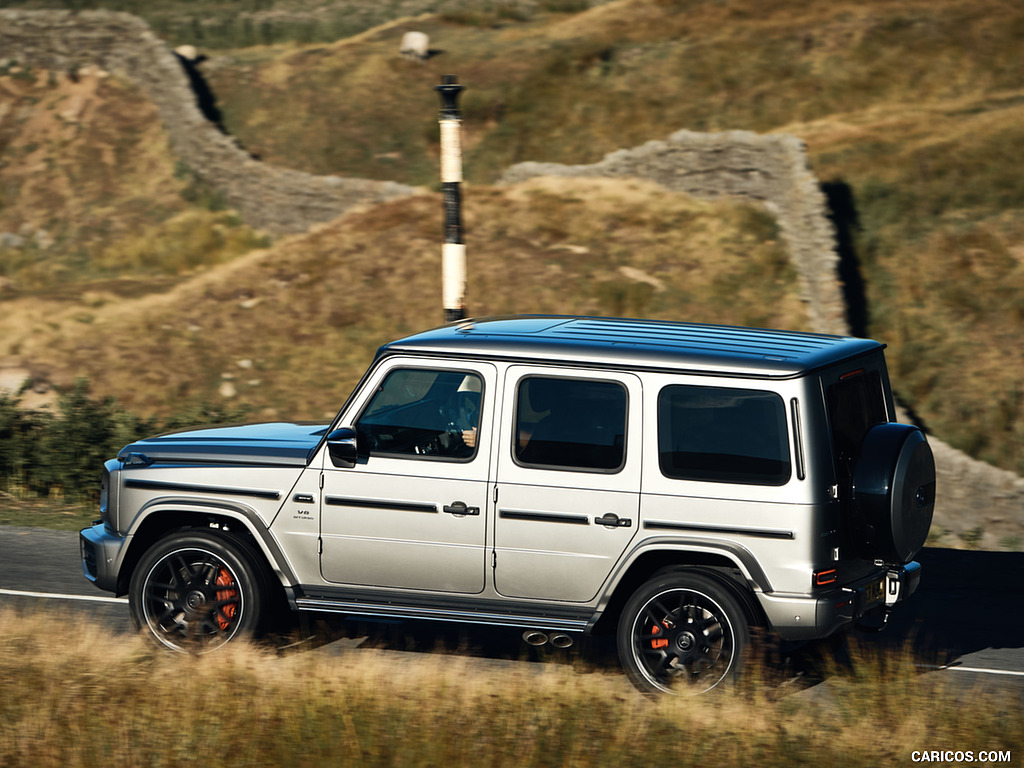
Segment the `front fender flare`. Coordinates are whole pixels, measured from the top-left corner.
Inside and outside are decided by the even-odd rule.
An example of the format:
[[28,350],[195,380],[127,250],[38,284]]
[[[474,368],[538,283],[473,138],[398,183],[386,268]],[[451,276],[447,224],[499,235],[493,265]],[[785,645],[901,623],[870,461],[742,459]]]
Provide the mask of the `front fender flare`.
[[142,553],[137,548],[144,542],[148,545],[149,541],[147,536],[139,534],[155,524],[156,519],[166,520],[184,516],[198,516],[217,519],[210,522],[210,527],[218,528],[217,521],[228,520],[237,523],[252,537],[254,544],[263,555],[269,568],[286,588],[295,586],[297,582],[293,567],[273,533],[265,526],[257,510],[241,501],[233,500],[210,500],[184,496],[180,497],[162,497],[150,500],[142,506],[125,535],[125,542],[118,565],[119,584],[124,577],[123,569],[126,563],[134,563]]

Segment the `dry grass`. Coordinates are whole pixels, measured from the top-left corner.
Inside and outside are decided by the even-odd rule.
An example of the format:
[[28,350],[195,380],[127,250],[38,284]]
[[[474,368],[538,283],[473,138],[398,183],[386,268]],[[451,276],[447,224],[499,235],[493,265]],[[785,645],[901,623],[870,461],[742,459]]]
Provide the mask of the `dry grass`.
[[31,497],[27,494],[13,494],[6,491],[0,491],[0,525],[7,525],[43,528],[52,530],[77,531],[89,526],[98,518],[98,507],[94,504],[71,503],[61,499],[49,499],[41,500]]
[[356,650],[333,654],[307,652],[284,656],[240,645],[203,657],[184,657],[155,651],[139,637],[115,636],[85,621],[69,636],[52,632],[57,615],[0,610],[0,671],[6,686],[0,705],[0,763],[9,766],[178,766],[212,759],[223,766],[349,765],[602,766],[715,763],[722,766],[895,765],[907,764],[914,749],[1024,749],[1024,733],[1014,693],[953,689],[950,676],[919,674],[910,655],[879,656],[860,652],[846,672],[834,671],[825,689],[788,696],[757,676],[735,692],[701,698],[648,701],[628,687],[621,675],[563,665],[511,664],[460,656]]
[[[442,16],[411,19],[327,46],[298,46],[258,58],[248,51],[227,53],[207,67],[231,132],[269,161],[317,172],[331,172],[425,184],[437,179],[435,86],[442,74],[455,72],[468,87],[463,99],[466,132],[471,137],[466,170],[476,182],[489,182],[508,165],[519,160],[592,162],[610,151],[666,136],[679,129],[772,131],[795,121],[804,122],[869,106],[924,103],[1022,87],[1020,69],[1004,64],[1017,48],[1024,16],[1019,8],[1002,0],[893,3],[883,0],[864,3],[739,0],[725,4],[679,0],[620,0],[567,16],[536,15],[524,22],[488,27],[452,23]],[[432,47],[444,52],[419,65],[396,56],[397,42],[406,28],[428,32]]]
[[225,261],[267,242],[232,214],[218,209],[217,196],[197,183],[186,168],[175,162],[154,105],[134,86],[89,66],[74,74],[0,70],[0,232],[19,236],[24,243],[0,248],[0,298],[31,295],[34,299],[80,295],[101,285],[136,293],[166,288],[166,283],[199,267]]

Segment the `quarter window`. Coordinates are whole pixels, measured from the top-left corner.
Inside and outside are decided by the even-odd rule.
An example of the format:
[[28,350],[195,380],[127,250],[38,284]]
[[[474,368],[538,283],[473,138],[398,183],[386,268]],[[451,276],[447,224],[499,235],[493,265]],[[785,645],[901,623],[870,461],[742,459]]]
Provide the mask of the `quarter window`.
[[658,412],[659,463],[663,475],[676,479],[757,485],[783,486],[790,478],[791,468],[784,402],[778,395],[770,392],[726,388],[673,385],[664,388],[659,394]]
[[480,415],[482,381],[478,374],[458,371],[419,369],[397,369],[387,375],[356,424],[360,445],[372,455],[393,455],[468,461],[475,454]]
[[616,382],[585,379],[572,379],[541,377],[527,377],[520,381],[517,394],[516,425],[513,450],[518,463],[529,466],[580,471],[613,472],[620,470],[624,464],[627,403],[627,393],[624,386]]

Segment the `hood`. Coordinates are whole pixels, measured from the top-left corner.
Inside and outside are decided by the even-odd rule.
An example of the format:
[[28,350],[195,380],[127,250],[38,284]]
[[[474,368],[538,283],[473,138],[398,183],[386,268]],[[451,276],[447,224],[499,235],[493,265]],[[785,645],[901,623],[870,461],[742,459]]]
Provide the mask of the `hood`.
[[118,459],[127,463],[153,464],[157,462],[172,463],[193,462],[227,464],[254,464],[280,466],[304,466],[330,425],[324,424],[267,423],[250,425],[218,427],[171,433],[142,440],[129,444],[118,454]]

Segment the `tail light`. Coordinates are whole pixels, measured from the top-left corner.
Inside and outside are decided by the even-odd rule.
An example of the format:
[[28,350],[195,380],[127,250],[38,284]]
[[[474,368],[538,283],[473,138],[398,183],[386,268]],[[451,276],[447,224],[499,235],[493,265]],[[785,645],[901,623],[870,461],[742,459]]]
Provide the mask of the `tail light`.
[[813,584],[817,587],[826,586],[835,583],[838,579],[838,569],[834,568],[817,571],[813,572]]

